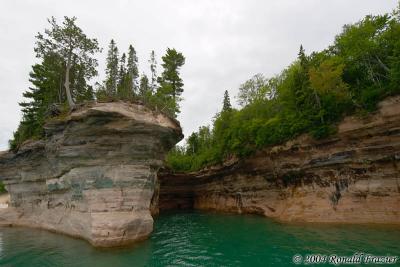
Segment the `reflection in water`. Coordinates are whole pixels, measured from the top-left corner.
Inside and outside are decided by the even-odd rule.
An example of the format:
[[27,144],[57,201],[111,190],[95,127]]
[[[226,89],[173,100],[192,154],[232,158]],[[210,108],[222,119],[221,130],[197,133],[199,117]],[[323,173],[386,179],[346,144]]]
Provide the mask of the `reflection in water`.
[[277,223],[262,217],[196,213],[165,214],[156,219],[155,230],[150,239],[130,247],[115,249],[95,249],[84,241],[43,231],[23,228],[0,228],[0,266],[11,266],[132,266],[268,266],[286,266],[291,265],[293,255],[315,253],[326,254],[351,255],[358,251],[378,255],[400,255],[400,229],[393,227],[334,225],[298,225]]

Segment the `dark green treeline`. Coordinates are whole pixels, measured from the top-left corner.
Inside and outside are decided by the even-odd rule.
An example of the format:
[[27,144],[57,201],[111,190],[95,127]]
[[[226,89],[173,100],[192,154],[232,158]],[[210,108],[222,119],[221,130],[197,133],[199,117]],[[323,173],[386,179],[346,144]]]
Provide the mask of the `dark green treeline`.
[[186,139],[186,144],[177,148],[168,155],[167,163],[175,171],[194,171],[211,164],[215,164],[233,156],[244,157],[264,147],[281,143],[304,133],[309,133],[316,138],[322,138],[334,133],[336,129],[335,124],[346,115],[356,113],[362,115],[375,110],[377,102],[388,96],[400,94],[400,10],[396,9],[393,13],[375,16],[368,16],[354,24],[344,26],[342,32],[337,35],[333,44],[321,52],[314,52],[308,55],[301,46],[296,60],[278,75],[268,79],[259,73],[241,85],[236,99],[241,108],[233,109],[230,104],[229,95],[225,92],[222,111],[216,114],[212,123],[212,127],[206,126],[201,127]]

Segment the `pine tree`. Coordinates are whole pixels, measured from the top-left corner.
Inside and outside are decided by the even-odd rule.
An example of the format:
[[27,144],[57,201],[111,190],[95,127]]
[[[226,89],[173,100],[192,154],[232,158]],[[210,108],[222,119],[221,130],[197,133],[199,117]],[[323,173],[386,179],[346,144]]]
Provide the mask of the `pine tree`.
[[29,75],[32,86],[22,95],[28,100],[19,104],[22,108],[22,119],[18,128],[12,140],[10,140],[10,149],[15,149],[26,140],[30,138],[40,138],[43,134],[43,125],[47,117],[51,115],[49,112],[49,107],[54,103],[64,102],[66,99],[62,93],[61,95],[64,82],[63,71],[63,60],[55,54],[45,55],[41,63],[32,66],[32,70]]
[[119,65],[120,63],[118,78],[118,84],[119,86],[123,86],[124,83],[126,78],[126,55],[127,54],[123,53],[120,60]]
[[73,99],[74,99],[79,103],[85,102],[86,101],[90,101],[94,99],[94,95],[93,88],[91,85],[87,84],[87,82],[85,78],[86,74],[84,66],[76,64],[75,63],[73,68],[71,68],[70,75],[70,80],[71,88],[73,88],[72,93]]
[[114,40],[112,39],[110,43],[108,52],[106,60],[106,78],[105,85],[106,93],[107,95],[112,97],[116,96],[117,91],[118,79],[118,70],[119,64],[118,53],[118,49]]
[[225,90],[224,94],[223,105],[222,112],[228,112],[232,110],[232,108],[230,100],[229,94],[227,90]]
[[162,57],[163,63],[162,65],[163,69],[162,75],[156,79],[159,84],[155,93],[151,99],[152,101],[152,105],[156,106],[157,109],[162,111],[170,116],[175,118],[180,111],[179,108],[179,102],[181,99],[180,95],[182,94],[183,90],[183,82],[180,76],[179,71],[185,62],[184,56],[180,53],[179,53],[174,49],[170,49],[168,48],[165,56]]
[[152,90],[150,84],[149,85],[149,80],[145,74],[142,74],[141,78],[140,79],[139,92],[139,96],[142,100],[145,104],[146,103],[148,99],[151,95],[152,94]]
[[307,64],[307,56],[306,56],[304,47],[301,45],[303,44],[301,44],[298,55],[298,60],[299,60],[302,67],[305,67]]
[[168,48],[166,54],[162,57],[163,63],[162,62],[163,71],[161,75],[158,80],[158,81],[165,92],[172,96],[173,100],[176,101],[178,97],[182,94],[183,90],[183,82],[180,76],[179,69],[184,65],[185,61],[185,57],[180,53],[173,49]]
[[199,142],[199,137],[197,133],[195,132],[194,132],[187,138],[187,142],[186,151],[189,155],[193,155],[197,153],[198,152]]
[[139,76],[138,65],[138,60],[135,49],[131,44],[128,49],[127,73],[127,85],[130,90],[132,90],[133,94],[137,94],[138,84],[137,80]]
[[157,65],[156,58],[154,50],[152,50],[149,61],[150,65],[151,75],[151,87],[153,91],[156,89],[157,84]]
[[126,60],[126,56],[125,53],[123,53],[120,60],[120,64],[118,78],[118,83],[117,94],[120,99],[127,100],[132,98],[132,91],[129,87],[128,89],[127,80]]
[[55,54],[63,61],[65,68],[63,71],[65,76],[64,85],[68,102],[71,108],[75,103],[73,88],[70,87],[71,81],[71,69],[79,65],[81,79],[88,80],[97,74],[96,68],[97,66],[97,60],[93,56],[95,53],[100,51],[97,40],[88,38],[79,27],[75,24],[76,18],[64,17],[63,25],[58,25],[54,17],[53,17],[47,21],[51,24],[51,29],[45,29],[45,35],[39,33],[36,37],[37,41],[36,42],[35,52],[37,57],[42,59],[50,54]]
[[290,97],[288,104],[290,104],[295,111],[298,116],[310,116],[307,114],[303,114],[303,110],[308,110],[308,105],[310,105],[310,99],[314,98],[310,89],[309,82],[308,68],[309,63],[308,62],[308,58],[305,53],[303,46],[301,44],[299,51],[297,61],[294,65],[291,72],[292,86],[288,87],[291,92],[289,93],[294,97]]

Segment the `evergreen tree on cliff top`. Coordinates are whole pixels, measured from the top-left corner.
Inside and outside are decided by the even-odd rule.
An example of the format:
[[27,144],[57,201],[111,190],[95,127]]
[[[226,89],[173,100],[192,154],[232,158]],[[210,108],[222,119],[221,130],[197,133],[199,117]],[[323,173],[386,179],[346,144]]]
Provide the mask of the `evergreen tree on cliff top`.
[[22,108],[22,119],[17,130],[14,134],[13,139],[9,141],[12,150],[19,148],[17,147],[26,140],[32,138],[40,138],[43,133],[43,125],[47,116],[49,106],[53,103],[62,102],[65,94],[62,94],[63,88],[62,62],[60,58],[53,54],[44,57],[43,62],[32,66],[32,70],[29,75],[32,86],[28,90],[23,93],[23,95],[27,100],[19,104]]
[[156,88],[157,78],[157,65],[156,56],[154,50],[152,50],[149,61],[151,73],[151,88],[153,92]]
[[180,95],[182,94],[183,90],[183,82],[180,76],[180,68],[184,65],[185,61],[185,57],[180,53],[173,49],[168,48],[166,54],[162,57],[163,63],[162,62],[163,71],[160,76],[157,80],[159,85],[155,94],[152,98],[153,105],[163,112],[166,112],[169,116],[175,117],[180,112],[179,107],[179,103],[181,99]]
[[152,89],[150,83],[149,85],[149,80],[147,76],[144,74],[141,75],[138,93],[139,98],[144,102],[142,103],[147,103],[148,99],[151,97],[152,93]]
[[97,66],[97,60],[92,56],[96,53],[100,51],[97,40],[88,38],[79,27],[75,24],[76,18],[64,17],[63,25],[58,25],[55,18],[53,17],[48,20],[51,26],[51,29],[46,29],[44,34],[40,33],[36,36],[37,40],[35,50],[37,57],[43,59],[46,55],[55,54],[62,60],[64,67],[63,71],[65,76],[64,86],[69,106],[73,107],[76,100],[73,95],[74,88],[71,88],[71,78],[70,80],[71,69],[79,65],[81,69],[81,75],[84,80],[88,80],[97,74],[96,68]]
[[106,76],[105,87],[107,95],[110,96],[115,97],[117,93],[118,78],[119,64],[119,54],[118,49],[114,40],[112,39],[109,45],[109,49],[107,54],[106,63]]
[[136,52],[136,51],[132,45],[130,45],[128,49],[127,71],[127,88],[133,92],[133,94],[137,94],[138,88],[138,81],[137,81],[139,76],[138,63],[138,58]]
[[123,53],[120,59],[119,64],[119,68],[117,84],[117,93],[118,97],[123,98],[129,98],[130,96],[129,91],[126,90],[127,73],[126,72],[126,55],[127,54]]
[[168,48],[166,54],[162,57],[163,63],[162,62],[163,71],[158,79],[160,85],[164,90],[165,93],[171,96],[175,101],[182,94],[183,90],[183,81],[180,76],[180,68],[184,65],[185,61],[185,57],[180,53],[173,49]]
[[223,105],[222,112],[228,112],[232,110],[232,108],[230,100],[229,94],[227,90],[225,90],[224,94]]
[[41,62],[34,65],[30,74],[30,81],[32,85],[23,95],[26,100],[19,105],[22,107],[22,119],[18,128],[10,142],[10,148],[15,149],[27,139],[37,138],[41,138],[43,134],[43,126],[47,118],[53,115],[52,104],[56,103],[61,104],[67,102],[71,107],[77,102],[81,102],[89,100],[93,100],[93,88],[89,85],[87,81],[96,74],[96,69],[97,61],[90,56],[98,50],[97,41],[86,38],[85,34],[75,24],[75,18],[65,18],[63,25],[59,26],[54,18],[49,21],[52,27],[51,29],[47,29],[44,34],[38,33],[35,51],[37,57],[41,59]]

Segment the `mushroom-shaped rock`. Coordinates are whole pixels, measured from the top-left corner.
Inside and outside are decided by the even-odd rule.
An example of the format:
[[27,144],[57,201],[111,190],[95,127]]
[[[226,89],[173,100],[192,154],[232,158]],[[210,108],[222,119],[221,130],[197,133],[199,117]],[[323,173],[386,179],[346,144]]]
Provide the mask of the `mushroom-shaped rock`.
[[42,140],[25,143],[17,152],[0,153],[0,177],[10,194],[10,208],[0,210],[0,224],[25,226],[41,228],[83,238],[87,240],[95,246],[105,247],[122,245],[146,238],[153,231],[153,220],[151,212],[156,205],[157,170],[162,166],[165,155],[183,136],[178,122],[162,114],[154,112],[142,105],[119,102],[112,103],[99,103],[83,107],[66,116],[53,119],[45,125],[45,136]]

